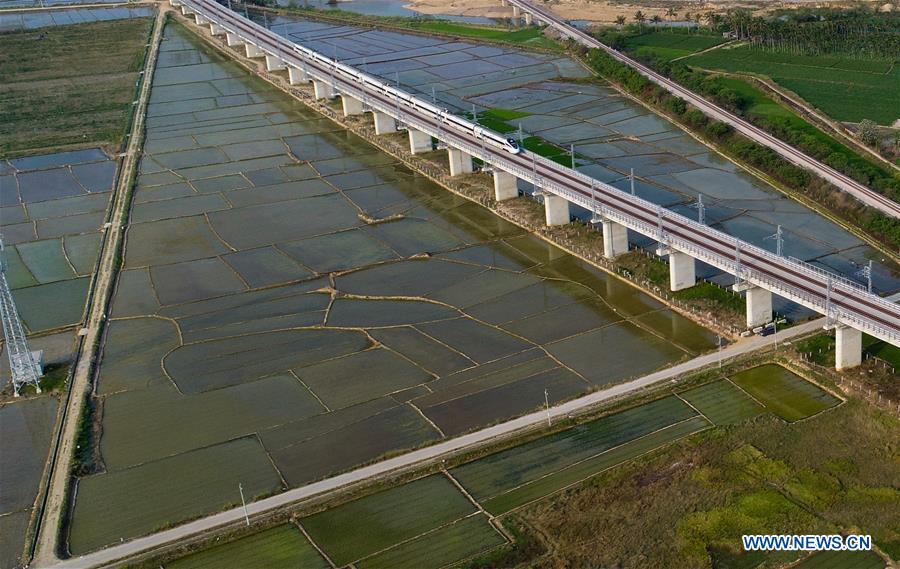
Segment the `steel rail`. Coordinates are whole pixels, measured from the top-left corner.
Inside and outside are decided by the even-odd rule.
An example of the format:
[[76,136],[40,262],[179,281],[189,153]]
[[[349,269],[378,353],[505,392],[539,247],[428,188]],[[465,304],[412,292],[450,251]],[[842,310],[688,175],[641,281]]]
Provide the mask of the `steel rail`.
[[[782,257],[668,210],[542,157],[526,151],[514,156],[493,140],[484,145],[487,136],[475,134],[481,127],[457,117],[450,121],[427,110],[426,102],[387,84],[380,79],[327,58],[229,10],[212,0],[181,0],[180,4],[231,34],[295,68],[303,69],[314,79],[334,84],[340,94],[364,101],[373,110],[394,116],[403,103],[403,119],[407,126],[442,139],[450,145],[582,207],[715,267],[738,276],[740,280],[765,289],[895,345],[900,345],[900,306],[867,292],[861,285],[798,260]],[[376,90],[366,81],[379,85]]]

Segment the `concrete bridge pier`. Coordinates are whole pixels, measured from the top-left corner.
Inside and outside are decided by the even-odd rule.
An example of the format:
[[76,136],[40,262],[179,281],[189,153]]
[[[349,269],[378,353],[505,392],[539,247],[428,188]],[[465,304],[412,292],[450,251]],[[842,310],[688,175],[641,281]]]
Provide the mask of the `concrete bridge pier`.
[[673,292],[693,287],[696,283],[696,268],[694,258],[687,254],[666,247],[656,251],[660,255],[669,255],[670,290]]
[[432,151],[432,137],[426,133],[409,127],[408,132],[410,147],[410,151],[413,155]]
[[494,191],[494,197],[496,201],[503,201],[518,197],[517,179],[515,175],[509,173],[495,168],[493,171]]
[[255,45],[250,43],[245,43],[245,50],[247,58],[259,58],[265,56],[265,52]]
[[524,15],[524,21],[526,26],[529,26],[533,24],[533,17],[531,13],[526,12]]
[[363,114],[364,111],[362,101],[342,93],[341,97],[343,114],[345,117],[350,116]]
[[382,112],[373,111],[374,125],[376,135],[380,135],[392,133],[397,131],[395,119],[392,116]]
[[839,371],[856,367],[862,363],[862,332],[849,326],[839,325],[835,328],[835,338],[836,342],[835,353],[835,367]]
[[234,47],[242,44],[243,42],[237,34],[230,33],[226,33],[226,42],[229,47]]
[[288,70],[289,84],[294,85],[305,83],[308,83],[311,79],[307,72],[303,69],[294,67],[289,67]]
[[334,89],[330,83],[324,81],[313,79],[314,91],[314,95],[315,99],[331,99],[335,97]]
[[200,14],[195,13],[194,15],[196,24],[200,26],[201,26],[205,25],[209,23],[209,20],[204,16]]
[[513,18],[517,19],[521,17],[521,9],[517,6],[513,6],[512,8],[512,12]]
[[613,259],[620,255],[628,252],[628,231],[626,227],[609,220],[602,220],[602,229],[604,252],[604,257],[608,259]]
[[547,226],[567,225],[571,220],[569,208],[569,202],[564,198],[544,191],[545,220]]
[[210,31],[211,35],[215,36],[224,35],[226,34],[226,30],[222,27],[214,23],[210,23]]
[[176,0],[169,0],[170,5],[173,7],[179,7],[182,5],[180,1]]
[[455,176],[473,172],[472,156],[463,151],[458,149],[448,147],[448,153],[450,172],[450,176]]
[[179,4],[181,8],[182,14],[185,16],[193,15],[195,13],[193,9],[185,5]]
[[507,7],[508,5],[508,0],[501,0],[501,6],[503,7]]
[[733,286],[735,291],[746,291],[746,313],[747,327],[752,328],[766,324],[772,320],[772,293],[766,289],[745,283],[746,284]]
[[265,57],[266,61],[266,67],[268,71],[272,72],[286,69],[287,67],[286,63],[278,57],[267,54]]

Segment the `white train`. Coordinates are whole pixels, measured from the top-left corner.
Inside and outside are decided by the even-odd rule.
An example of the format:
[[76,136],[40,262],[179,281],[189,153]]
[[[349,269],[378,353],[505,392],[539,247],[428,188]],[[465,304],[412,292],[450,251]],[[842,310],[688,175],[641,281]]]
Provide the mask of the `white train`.
[[300,45],[295,44],[293,49],[304,58],[312,59],[322,66],[339,73],[344,77],[352,76],[362,85],[362,89],[375,92],[416,114],[428,114],[443,124],[452,123],[455,127],[470,131],[474,137],[485,142],[504,149],[512,154],[518,154],[522,151],[516,140],[511,138],[506,138],[499,134],[451,113],[448,109],[438,107],[424,100],[420,99],[390,85],[373,76],[361,72],[350,66],[340,63],[317,52]]

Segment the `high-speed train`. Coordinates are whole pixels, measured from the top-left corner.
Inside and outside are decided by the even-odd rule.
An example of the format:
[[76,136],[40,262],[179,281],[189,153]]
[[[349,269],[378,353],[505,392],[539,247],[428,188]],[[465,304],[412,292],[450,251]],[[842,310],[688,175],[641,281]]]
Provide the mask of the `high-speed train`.
[[373,90],[416,113],[426,112],[443,124],[452,123],[457,127],[470,131],[476,138],[504,149],[512,154],[519,154],[521,149],[517,141],[511,138],[506,138],[499,134],[455,115],[446,108],[440,108],[428,102],[421,100],[374,77],[303,46],[294,44],[293,49],[303,57],[311,59],[328,68],[345,76],[349,75],[355,77],[361,86],[361,90]]

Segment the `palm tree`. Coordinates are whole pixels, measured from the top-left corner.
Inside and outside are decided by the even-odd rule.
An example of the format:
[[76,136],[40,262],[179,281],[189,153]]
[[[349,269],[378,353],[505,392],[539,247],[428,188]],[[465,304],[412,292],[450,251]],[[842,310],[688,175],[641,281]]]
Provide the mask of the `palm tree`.
[[712,28],[716,27],[720,23],[721,19],[720,15],[714,12],[708,12],[705,14],[705,18],[709,27]]
[[615,20],[617,25],[620,29],[624,26],[626,19],[624,15],[618,15]]
[[669,7],[666,11],[666,15],[670,20],[676,16],[677,14],[676,10],[672,7]]
[[639,28],[642,33],[642,28],[643,24],[646,20],[646,16],[644,15],[642,11],[638,10],[634,15],[633,18],[635,21],[639,23]]
[[651,22],[657,25],[662,21],[662,18],[657,14],[656,14],[651,17]]

